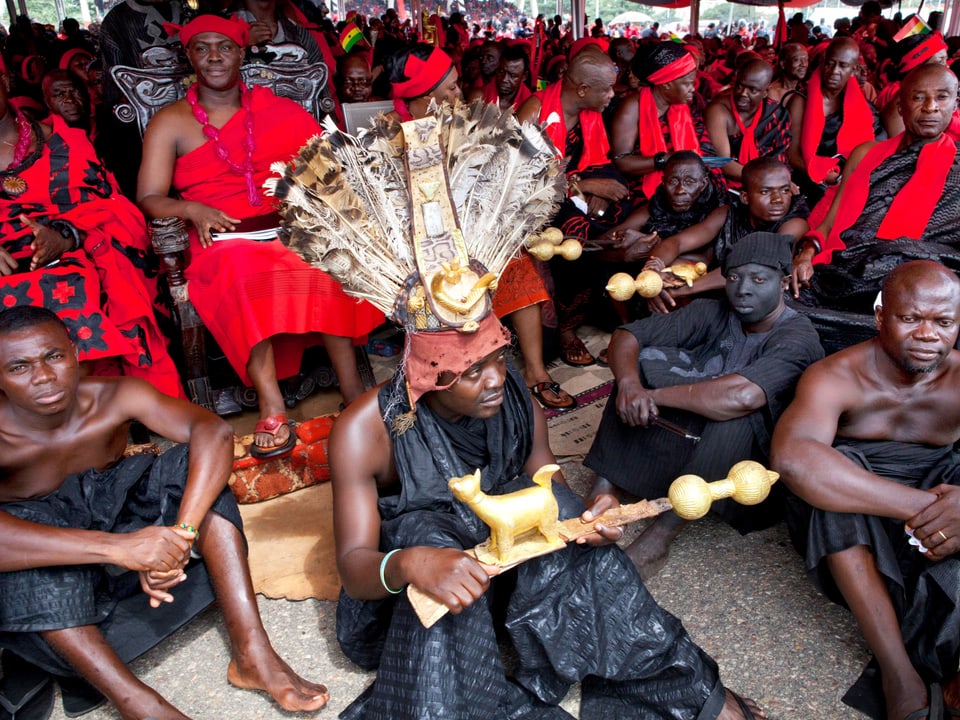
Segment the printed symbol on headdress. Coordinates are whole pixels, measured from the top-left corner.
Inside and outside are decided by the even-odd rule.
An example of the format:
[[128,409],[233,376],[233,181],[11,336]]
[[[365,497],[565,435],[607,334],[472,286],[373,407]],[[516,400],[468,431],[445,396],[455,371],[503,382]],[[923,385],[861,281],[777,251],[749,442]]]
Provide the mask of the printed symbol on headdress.
[[443,236],[446,232],[443,215],[443,209],[440,203],[436,202],[426,202],[421,205],[425,233],[428,237],[434,238]]
[[434,202],[436,195],[441,183],[433,181],[435,182],[422,182],[417,186],[423,197],[425,202]]

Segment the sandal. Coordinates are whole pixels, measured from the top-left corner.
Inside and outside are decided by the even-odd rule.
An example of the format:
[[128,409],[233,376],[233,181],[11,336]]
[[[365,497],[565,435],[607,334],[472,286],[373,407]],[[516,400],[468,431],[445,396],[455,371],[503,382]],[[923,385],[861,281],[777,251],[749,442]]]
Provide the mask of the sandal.
[[256,458],[263,459],[277,457],[290,451],[295,445],[297,440],[293,425],[284,413],[280,413],[261,420],[255,425],[254,434],[261,433],[269,434],[276,437],[281,427],[288,425],[290,432],[284,444],[263,448],[254,443],[250,448],[250,455]]
[[[576,398],[566,393],[556,381],[548,380],[549,381],[539,382],[530,388],[531,394],[539,401],[541,405],[548,408],[561,410],[574,408],[577,404]],[[557,400],[548,399],[545,393],[551,393]]]
[[609,367],[608,354],[608,348],[604,348],[596,357],[596,362],[599,366],[604,367]]
[[595,364],[595,360],[579,337],[574,336],[573,340],[565,340],[561,339],[561,360],[568,365],[575,367],[585,367]]

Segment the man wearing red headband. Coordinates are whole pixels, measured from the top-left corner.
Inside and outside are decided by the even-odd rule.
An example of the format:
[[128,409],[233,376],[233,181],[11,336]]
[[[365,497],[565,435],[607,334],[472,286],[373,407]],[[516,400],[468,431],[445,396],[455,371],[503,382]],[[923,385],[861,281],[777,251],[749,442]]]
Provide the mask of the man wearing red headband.
[[185,98],[159,111],[148,126],[144,140],[144,160],[139,177],[138,202],[149,217],[181,216],[191,223],[192,260],[186,271],[192,303],[243,383],[257,388],[261,417],[255,428],[254,456],[267,457],[285,453],[296,444],[277,379],[298,374],[304,349],[316,343],[319,334],[334,366],[345,402],[349,403],[363,391],[352,345],[383,321],[383,315],[367,304],[350,299],[328,275],[310,267],[276,239],[252,240],[250,232],[275,230],[280,225],[273,201],[264,197],[262,186],[273,162],[288,160],[309,138],[322,132],[317,122],[296,103],[278,98],[265,87],[245,88],[239,73],[248,31],[246,23],[203,14],[182,28],[180,36],[198,79]]
[[833,40],[825,52],[823,64],[811,74],[807,84],[807,97],[796,93],[788,102],[792,137],[789,156],[791,164],[795,170],[794,179],[812,207],[823,197],[828,188],[835,188],[843,172],[843,166],[853,149],[862,143],[873,140],[882,129],[876,112],[865,98],[855,75],[859,59],[859,47],[853,39],[845,37]]
[[691,112],[696,80],[697,60],[684,46],[671,42],[661,42],[644,52],[642,48],[633,59],[633,72],[640,79],[642,87],[635,93],[627,95],[617,111],[613,121],[611,153],[615,164],[621,172],[633,178],[644,198],[651,199],[662,179],[662,172],[670,153],[681,150],[691,150],[699,154],[704,131],[702,115],[698,112]]
[[740,188],[743,166],[755,158],[772,157],[786,163],[790,139],[789,115],[780,103],[770,100],[767,95],[773,76],[773,67],[758,58],[747,62],[736,70],[732,91],[716,99],[708,106],[705,115],[708,138],[703,144],[703,156],[726,157],[734,158],[721,169],[732,188]]

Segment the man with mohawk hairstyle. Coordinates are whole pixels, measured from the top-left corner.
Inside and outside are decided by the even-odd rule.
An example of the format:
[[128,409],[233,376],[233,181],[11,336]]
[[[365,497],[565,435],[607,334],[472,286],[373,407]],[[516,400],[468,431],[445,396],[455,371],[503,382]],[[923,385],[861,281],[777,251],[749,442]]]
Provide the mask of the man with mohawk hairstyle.
[[[594,533],[559,551],[524,563],[503,579],[490,579],[497,571],[463,552],[488,536],[486,526],[448,490],[448,479],[482,468],[482,490],[495,496],[531,485],[530,475],[553,462],[543,416],[505,355],[510,338],[490,308],[489,291],[524,239],[544,224],[564,192],[554,150],[535,125],[520,126],[507,114],[491,128],[477,119],[486,109],[477,105],[442,109],[438,115],[396,126],[384,121],[358,142],[342,136],[314,141],[275,184],[294,249],[323,267],[348,255],[341,282],[348,293],[371,298],[408,332],[403,361],[390,381],[364,395],[341,415],[330,439],[338,567],[344,588],[338,606],[337,634],[343,651],[360,666],[379,669],[375,682],[340,717],[345,718],[558,719],[571,717],[557,706],[573,682],[582,682],[581,718],[650,718],[745,720],[766,717],[756,704],[723,689],[715,662],[694,644],[678,620],[658,606],[615,541],[622,531],[599,524]],[[563,517],[589,520],[617,503],[611,495],[599,496],[587,511],[557,471],[552,485]],[[411,584],[452,611],[428,629],[421,624],[402,588]],[[468,187],[483,182],[503,187],[503,208],[472,207]],[[496,629],[504,625],[520,658],[515,678],[507,679],[501,660]],[[373,267],[358,260],[377,258]]]

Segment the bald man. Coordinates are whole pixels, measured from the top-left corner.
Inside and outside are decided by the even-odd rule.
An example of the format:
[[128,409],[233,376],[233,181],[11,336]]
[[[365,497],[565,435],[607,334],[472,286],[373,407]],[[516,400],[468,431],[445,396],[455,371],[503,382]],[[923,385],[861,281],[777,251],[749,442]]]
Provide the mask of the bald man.
[[844,171],[844,165],[854,148],[864,142],[875,140],[882,132],[877,112],[864,97],[855,76],[859,61],[859,45],[849,37],[841,37],[832,41],[825,52],[823,65],[811,73],[807,83],[806,96],[794,94],[788,103],[791,125],[790,163],[795,168],[794,180],[806,196],[811,207],[823,197],[826,190],[837,185]]
[[777,425],[772,442],[772,465],[795,496],[790,519],[791,534],[811,573],[831,597],[848,604],[880,669],[880,682],[861,686],[860,694],[885,707],[887,718],[928,717],[916,712],[929,706],[932,718],[943,701],[936,683],[954,679],[960,659],[960,526],[960,457],[953,446],[960,438],[960,352],[954,350],[960,319],[960,282],[952,271],[932,261],[913,261],[897,267],[886,278],[875,317],[878,336],[815,362],[801,377],[794,400]]
[[[621,175],[609,159],[610,145],[601,113],[613,98],[618,68],[598,46],[588,46],[572,58],[562,79],[539,92],[523,103],[517,114],[519,121],[545,124],[548,135],[567,162],[566,168],[570,191],[570,198],[563,203],[553,223],[567,235],[585,242],[599,237],[627,217],[631,208],[628,189]],[[575,330],[584,322],[592,296],[603,286],[599,264],[587,254],[575,263],[560,259],[553,259],[550,267],[554,280],[562,360],[573,366],[593,365],[594,359],[577,335]]]
[[704,113],[709,142],[705,142],[703,148],[705,156],[734,158],[722,168],[731,188],[740,188],[743,165],[756,158],[772,157],[786,164],[790,142],[790,117],[783,105],[767,98],[774,72],[772,67],[760,58],[748,61],[738,68],[731,91],[720,96],[709,105]]
[[880,143],[869,142],[855,148],[846,165],[844,179],[825,219],[799,242],[793,268],[797,284],[810,286],[799,298],[803,304],[869,314],[882,278],[891,267],[904,259],[935,256],[955,270],[960,270],[960,244],[956,235],[960,222],[960,163],[956,143],[946,131],[956,110],[958,82],[951,70],[939,65],[924,65],[910,72],[902,82],[899,104],[904,132]]
[[780,102],[787,94],[796,91],[801,93],[804,87],[809,65],[809,59],[806,47],[798,43],[787,43],[781,48],[778,59],[776,77],[771,84],[768,94],[769,99]]

